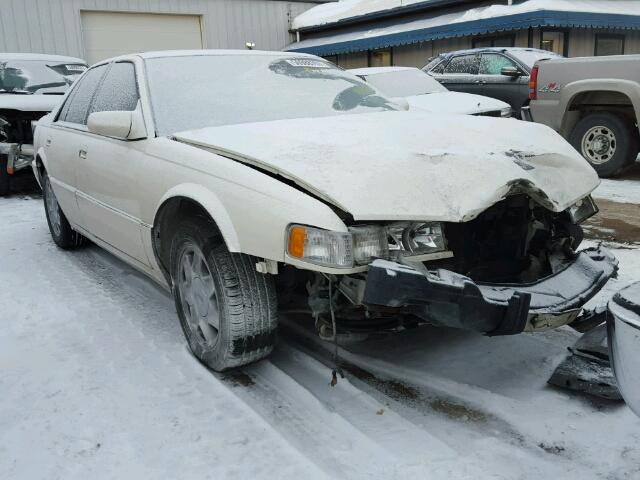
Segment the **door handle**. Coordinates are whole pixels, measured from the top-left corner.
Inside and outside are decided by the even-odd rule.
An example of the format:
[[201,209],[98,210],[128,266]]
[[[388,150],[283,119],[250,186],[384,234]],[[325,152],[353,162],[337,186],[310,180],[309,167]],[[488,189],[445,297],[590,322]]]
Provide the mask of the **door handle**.
[[52,144],[52,142],[51,138],[47,138],[45,142],[45,146],[48,147]]
[[87,157],[87,151],[84,149],[80,149],[79,152],[79,158],[84,159],[88,158]]

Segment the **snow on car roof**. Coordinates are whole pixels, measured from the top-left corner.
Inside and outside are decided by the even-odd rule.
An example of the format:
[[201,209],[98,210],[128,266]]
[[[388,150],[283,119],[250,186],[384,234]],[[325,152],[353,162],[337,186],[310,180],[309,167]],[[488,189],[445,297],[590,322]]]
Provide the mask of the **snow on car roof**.
[[354,69],[348,69],[347,71],[355,75],[362,76],[376,75],[379,74],[395,72],[411,70],[415,70],[418,68],[410,67],[403,67],[395,66],[393,67],[370,67]]
[[65,56],[44,54],[30,53],[0,53],[0,59],[5,61],[9,60],[50,61],[64,63],[62,62],[73,63],[78,63],[87,64],[84,60],[78,58]]

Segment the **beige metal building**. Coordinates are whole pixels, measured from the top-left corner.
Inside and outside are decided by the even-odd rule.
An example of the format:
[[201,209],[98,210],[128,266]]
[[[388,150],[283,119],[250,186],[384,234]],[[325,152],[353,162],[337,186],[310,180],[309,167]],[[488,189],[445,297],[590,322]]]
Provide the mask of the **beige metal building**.
[[314,6],[332,0],[71,0],[0,0],[0,52],[31,52],[68,55],[83,58],[92,63],[111,56],[139,51],[170,49],[231,48],[246,48],[247,44],[263,50],[280,50],[295,39],[290,31],[292,19]]
[[339,4],[321,5],[305,12],[294,20],[293,27],[298,39],[286,49],[321,55],[346,68],[397,65],[423,67],[431,57],[444,52],[487,46],[507,47],[511,46],[541,48],[572,57],[640,53],[640,1],[618,0],[512,0],[490,1],[448,0],[377,0],[373,2],[352,0],[350,8],[339,8]]

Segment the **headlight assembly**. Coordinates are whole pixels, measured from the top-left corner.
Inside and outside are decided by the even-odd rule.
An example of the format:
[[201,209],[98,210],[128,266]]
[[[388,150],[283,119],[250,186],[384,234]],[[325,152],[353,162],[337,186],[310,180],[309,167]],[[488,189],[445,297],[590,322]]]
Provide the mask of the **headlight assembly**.
[[512,117],[513,111],[511,107],[506,107],[500,110],[500,114],[502,118],[508,118]]
[[594,201],[591,196],[587,196],[569,208],[568,211],[571,221],[575,224],[579,224],[583,222],[592,216],[598,213],[598,209]]
[[406,257],[415,257],[446,251],[446,242],[441,224],[437,222],[401,222],[385,226],[373,225],[356,225],[349,228],[349,232],[337,232],[300,225],[290,225],[287,234],[287,253],[290,257],[313,264],[333,268],[350,268],[371,263],[375,258],[390,259],[390,250],[393,250],[393,259],[400,255]]
[[413,256],[422,255],[439,252],[446,250],[446,240],[443,231],[442,224],[438,222],[413,222],[411,223],[402,223],[390,225],[388,229],[389,235],[392,241],[390,245],[391,250],[399,251],[402,256]]
[[335,268],[351,268],[354,262],[353,255],[353,245],[352,234],[345,232],[337,232],[298,225],[291,225],[288,231],[287,252],[292,257],[310,263],[323,266]]

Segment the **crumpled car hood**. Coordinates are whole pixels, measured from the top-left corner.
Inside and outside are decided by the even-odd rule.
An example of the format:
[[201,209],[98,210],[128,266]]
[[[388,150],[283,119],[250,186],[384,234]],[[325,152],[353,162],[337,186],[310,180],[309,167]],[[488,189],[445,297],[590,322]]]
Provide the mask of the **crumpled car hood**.
[[31,95],[5,94],[0,93],[0,109],[8,109],[21,111],[50,112],[61,102],[64,97],[63,95],[47,95],[37,94]]
[[557,212],[562,211],[593,191],[600,183],[595,171],[564,139],[546,126],[512,120],[453,115],[434,115],[421,112],[390,111],[316,118],[283,120],[208,128],[175,134],[175,139],[269,171],[290,179],[303,188],[353,215],[355,220],[428,220],[458,222],[470,220],[511,193],[525,192],[545,207]]
[[467,114],[473,114],[484,113],[492,111],[499,111],[510,106],[506,103],[492,98],[479,95],[456,92],[435,92],[435,93],[405,97],[411,108],[423,109],[434,113]]

